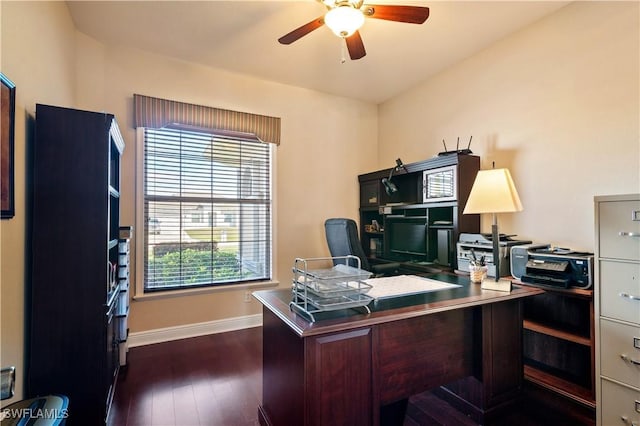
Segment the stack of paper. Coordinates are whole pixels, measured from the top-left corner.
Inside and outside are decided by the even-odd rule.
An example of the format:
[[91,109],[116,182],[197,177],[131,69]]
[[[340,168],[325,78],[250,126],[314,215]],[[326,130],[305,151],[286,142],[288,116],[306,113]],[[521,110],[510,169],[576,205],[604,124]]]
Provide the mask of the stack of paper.
[[443,290],[461,287],[461,285],[453,284],[413,275],[401,275],[395,276],[369,279],[364,281],[373,287],[366,294],[376,299],[380,299]]

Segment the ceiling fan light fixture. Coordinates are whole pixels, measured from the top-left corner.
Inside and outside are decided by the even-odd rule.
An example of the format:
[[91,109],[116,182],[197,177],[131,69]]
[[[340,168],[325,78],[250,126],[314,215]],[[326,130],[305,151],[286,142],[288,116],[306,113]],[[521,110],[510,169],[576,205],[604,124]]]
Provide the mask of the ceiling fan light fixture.
[[358,9],[356,9],[350,5],[341,5],[330,10],[325,14],[324,21],[325,23],[337,36],[345,38],[350,36],[361,27],[364,23],[365,18],[362,12]]
[[317,0],[319,1],[329,8],[334,8],[340,5],[350,5],[357,9],[358,9],[362,6],[363,0]]

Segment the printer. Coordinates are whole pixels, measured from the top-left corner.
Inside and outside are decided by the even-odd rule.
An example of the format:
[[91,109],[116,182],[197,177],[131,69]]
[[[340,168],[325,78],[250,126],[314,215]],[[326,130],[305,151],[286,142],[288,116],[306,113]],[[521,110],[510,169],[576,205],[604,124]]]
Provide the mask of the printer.
[[[495,277],[496,272],[493,257],[492,235],[479,233],[460,233],[457,245],[457,252],[458,270],[468,272],[470,261],[473,257],[479,258],[483,257],[488,270],[486,275]],[[498,252],[500,269],[499,274],[500,277],[510,275],[509,259],[510,249],[514,246],[526,244],[530,244],[532,241],[517,240],[510,238],[513,237],[502,234],[499,237],[499,248]]]
[[528,244],[530,245],[515,246],[511,248],[510,260],[511,264],[511,275],[524,283],[544,287],[589,289],[593,286],[593,276],[594,258],[593,253],[577,252],[569,249],[553,248],[549,245],[541,244]]

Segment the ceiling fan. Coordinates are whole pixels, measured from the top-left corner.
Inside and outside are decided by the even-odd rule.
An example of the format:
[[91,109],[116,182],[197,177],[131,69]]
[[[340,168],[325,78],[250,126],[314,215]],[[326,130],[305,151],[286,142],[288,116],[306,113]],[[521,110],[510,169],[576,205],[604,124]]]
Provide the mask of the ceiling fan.
[[328,10],[325,15],[299,27],[278,39],[281,44],[290,44],[325,24],[338,36],[344,39],[351,59],[356,60],[364,57],[366,53],[363,42],[358,30],[363,24],[366,18],[373,18],[406,23],[421,24],[425,22],[429,15],[429,7],[394,5],[371,5],[363,4],[365,0],[317,0],[325,5]]

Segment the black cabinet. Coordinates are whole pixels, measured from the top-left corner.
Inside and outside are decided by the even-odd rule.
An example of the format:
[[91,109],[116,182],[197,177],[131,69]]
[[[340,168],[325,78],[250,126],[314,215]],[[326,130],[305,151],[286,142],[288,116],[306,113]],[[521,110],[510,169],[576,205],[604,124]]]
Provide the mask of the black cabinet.
[[[480,157],[473,155],[459,155],[455,153],[405,165],[404,169],[391,173],[391,169],[380,170],[358,176],[360,187],[360,240],[366,255],[374,262],[384,260],[428,264],[453,269],[457,269],[457,259],[455,245],[461,232],[476,233],[480,232],[480,215],[475,214],[463,215],[463,211],[477,173],[480,168]],[[452,177],[447,183],[453,195],[439,200],[427,197],[425,187],[425,175],[440,170],[453,170]],[[391,180],[398,191],[390,193],[386,191],[381,179],[387,179],[392,175]],[[380,227],[371,226],[376,222]]]
[[113,115],[44,105],[36,105],[35,136],[32,147],[30,222],[29,330],[26,387],[27,397],[58,393],[69,397],[69,424],[104,424],[109,410],[118,368],[118,317],[119,286],[117,277],[120,197],[120,161],[124,143]]
[[[360,187],[360,238],[365,252],[372,261],[396,261],[429,264],[452,269],[457,269],[457,257],[455,251],[455,245],[460,233],[480,233],[480,216],[476,214],[463,215],[463,210],[480,165],[480,157],[472,155],[459,155],[455,153],[405,165],[404,169],[391,173],[391,169],[380,170],[358,176]],[[450,189],[453,195],[440,199],[427,197],[425,190],[425,175],[439,170],[453,170]],[[389,175],[397,191],[390,193],[386,191],[381,179],[389,179]],[[371,226],[376,222],[380,227]]]

